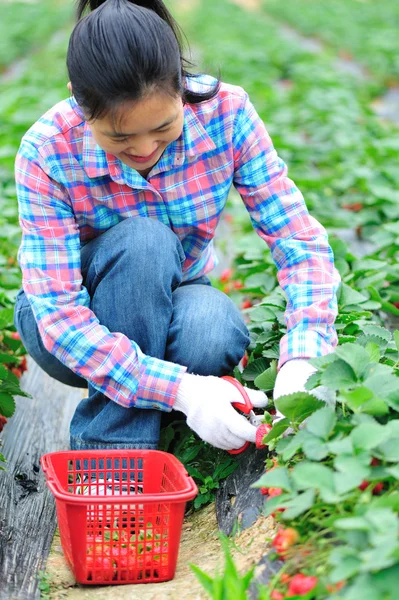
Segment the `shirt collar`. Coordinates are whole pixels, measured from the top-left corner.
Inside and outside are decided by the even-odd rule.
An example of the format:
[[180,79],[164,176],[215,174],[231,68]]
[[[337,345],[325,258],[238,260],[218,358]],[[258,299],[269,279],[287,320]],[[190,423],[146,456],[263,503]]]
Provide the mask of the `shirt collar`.
[[[175,168],[180,167],[189,159],[215,149],[216,145],[206,131],[191,105],[184,105],[184,123],[182,133],[177,140],[168,145],[159,161],[150,173],[154,175]],[[108,175],[115,181],[119,183],[127,183],[133,187],[143,187],[143,180],[137,171],[128,167],[112,154],[107,153],[98,146],[93,137],[89,126],[84,121],[82,158],[84,169],[88,176],[92,178]]]

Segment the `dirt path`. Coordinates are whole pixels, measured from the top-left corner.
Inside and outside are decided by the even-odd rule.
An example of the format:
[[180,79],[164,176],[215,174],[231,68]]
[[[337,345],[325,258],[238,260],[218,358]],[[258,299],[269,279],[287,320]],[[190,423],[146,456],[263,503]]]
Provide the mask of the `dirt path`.
[[[76,583],[63,555],[58,533],[54,539],[52,548],[47,565],[47,572],[50,576],[50,600],[125,600],[135,598],[142,600],[200,600],[208,598],[189,565],[193,563],[212,576],[216,573],[216,567],[222,568],[223,564],[216,520],[214,503],[188,517],[183,526],[178,563],[175,577],[172,581],[159,584],[148,584],[105,586],[81,586]],[[257,564],[268,549],[267,538],[273,534],[273,518],[260,517],[255,524],[234,538],[235,545],[239,550],[232,548],[232,554],[240,572],[246,572],[252,565]]]

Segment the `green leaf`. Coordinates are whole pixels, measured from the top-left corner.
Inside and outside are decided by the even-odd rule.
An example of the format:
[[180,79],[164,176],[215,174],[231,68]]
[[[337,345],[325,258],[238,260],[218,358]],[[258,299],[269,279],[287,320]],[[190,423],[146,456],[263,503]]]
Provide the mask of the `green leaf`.
[[299,494],[294,498],[283,503],[282,505],[285,509],[282,516],[283,520],[287,520],[294,519],[308,510],[313,506],[315,499],[315,494],[314,490],[310,489],[300,494]]
[[347,436],[342,438],[338,438],[332,441],[330,441],[327,445],[329,452],[335,454],[350,454],[353,450],[353,446],[351,438]]
[[274,424],[272,428],[265,438],[264,437],[263,443],[267,445],[269,442],[275,439],[280,436],[287,430],[290,425],[290,421],[289,420],[285,418],[286,419],[282,419],[275,424]]
[[291,474],[294,481],[298,488],[299,489],[314,489],[319,490],[324,487],[328,490],[334,491],[333,471],[328,467],[324,465],[310,462],[308,461],[303,461],[294,467]]
[[392,335],[390,331],[380,326],[369,324],[367,324],[362,326],[362,330],[365,335],[376,336],[381,338],[385,341],[388,342],[392,339]]
[[0,415],[2,415],[7,418],[12,417],[15,411],[16,405],[15,407],[15,402],[14,398],[10,394],[4,393],[0,393]]
[[338,519],[334,521],[334,526],[338,528],[338,529],[351,530],[351,529],[363,531],[370,531],[372,526],[367,520],[366,518],[362,517],[350,517],[346,518]]
[[315,436],[311,434],[307,434],[309,435],[304,440],[302,444],[302,448],[305,455],[309,460],[320,461],[324,459],[328,455],[328,451],[327,446],[320,438]]
[[298,451],[302,446],[303,441],[305,437],[305,430],[301,430],[293,436],[291,436],[285,440],[286,442],[282,451],[281,451],[279,446],[276,448],[277,452],[282,454],[282,457],[285,462],[290,460]]
[[357,382],[356,376],[351,366],[341,359],[339,359],[328,365],[322,374],[321,380],[322,384],[333,390],[339,390],[343,388],[351,386]]
[[339,494],[344,494],[358,487],[362,483],[363,479],[357,476],[347,473],[334,472],[334,480],[335,488]]
[[269,368],[255,378],[254,383],[257,388],[264,391],[269,391],[274,389],[275,382],[277,374],[277,361],[273,360]]
[[346,362],[352,369],[358,379],[362,379],[362,377],[366,374],[368,366],[370,362],[369,354],[365,348],[356,344],[346,344],[336,348],[335,352],[338,357]]
[[264,358],[258,358],[248,364],[242,372],[242,376],[245,381],[253,381],[269,367],[269,362]]
[[394,339],[397,350],[399,351],[399,330],[395,330],[393,334]]
[[319,400],[314,396],[305,392],[299,392],[282,396],[275,400],[275,405],[278,410],[292,422],[299,423],[308,417],[314,412],[325,405],[325,403]]
[[5,380],[8,378],[8,374],[9,372],[7,368],[0,364],[0,380],[4,381]]
[[309,417],[307,421],[306,426],[307,431],[324,440],[327,440],[334,428],[336,423],[336,416],[334,411],[328,406],[323,407],[315,412]]
[[212,597],[213,595],[213,581],[215,580],[197,566],[191,563],[189,563],[189,565],[192,570],[203,587]]
[[388,441],[381,443],[378,447],[378,451],[382,453],[385,460],[392,462],[396,462],[399,461],[399,437],[395,437],[388,440]]
[[370,422],[368,423],[363,423],[354,428],[351,433],[350,436],[352,440],[354,448],[363,450],[375,448],[387,440],[391,435],[389,429],[375,422]]
[[250,486],[253,488],[270,487],[277,487],[287,491],[292,491],[292,485],[289,474],[287,468],[283,467],[278,467],[270,470],[263,474],[261,478]]
[[337,471],[348,474],[356,478],[360,478],[360,482],[368,477],[370,472],[370,468],[369,465],[370,461],[370,457],[369,453],[363,453],[355,456],[351,455],[342,454],[336,457],[334,461],[334,466]]
[[379,362],[381,355],[380,346],[374,343],[370,342],[366,344],[365,348],[369,355],[370,359],[370,361],[375,362]]
[[355,290],[343,282],[340,287],[339,296],[339,305],[342,307],[361,304],[367,301],[368,297]]

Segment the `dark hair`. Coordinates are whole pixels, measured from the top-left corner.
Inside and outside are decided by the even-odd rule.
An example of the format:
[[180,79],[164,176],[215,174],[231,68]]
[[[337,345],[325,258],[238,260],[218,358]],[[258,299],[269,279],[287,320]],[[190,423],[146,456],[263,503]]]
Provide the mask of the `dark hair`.
[[[218,92],[220,85],[219,79],[206,90],[197,93],[185,87],[185,77],[199,77],[187,71],[186,66],[191,64],[182,56],[182,45],[179,27],[161,0],[138,0],[134,2],[127,0],[77,0],[77,9],[78,21],[70,38],[67,56],[67,67],[75,98],[89,120],[99,118],[110,112],[114,112],[123,101],[138,101],[154,88],[163,90],[172,95],[180,95],[185,103],[194,104],[213,98]],[[87,8],[94,11],[83,17]]]

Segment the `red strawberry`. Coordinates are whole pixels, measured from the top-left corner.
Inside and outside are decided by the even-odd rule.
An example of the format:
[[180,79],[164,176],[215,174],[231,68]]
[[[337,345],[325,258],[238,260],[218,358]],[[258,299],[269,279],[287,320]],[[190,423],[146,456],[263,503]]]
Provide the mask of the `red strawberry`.
[[253,306],[252,302],[249,300],[244,300],[241,305],[241,309],[245,309],[250,308]]
[[22,373],[26,371],[27,371],[27,359],[25,355],[22,359],[20,364],[19,367]]
[[272,544],[276,550],[279,555],[284,556],[289,547],[293,545],[298,541],[299,537],[298,531],[293,528],[285,528],[287,529],[280,528],[277,533],[273,540]]
[[359,202],[356,202],[352,204],[344,204],[342,207],[347,210],[354,212],[358,212],[363,209],[363,204]]
[[270,599],[273,600],[284,600],[285,595],[276,590],[273,590],[270,595]]
[[240,281],[234,281],[233,283],[233,287],[236,289],[240,289],[244,288],[244,284]]
[[11,338],[15,340],[19,340],[19,341],[21,340],[20,336],[18,332],[12,332],[10,336]]
[[241,362],[243,370],[247,366],[249,358],[247,353],[245,353],[243,357],[240,362]]
[[223,270],[220,276],[220,282],[223,283],[227,283],[231,278],[233,274],[233,270],[230,268]]
[[4,426],[7,422],[7,418],[1,415],[0,416],[0,432],[2,431]]
[[302,573],[297,573],[292,579],[289,584],[288,592],[286,597],[298,596],[296,595],[303,596],[310,592],[317,584],[319,578],[312,576],[307,576]]
[[268,447],[267,446],[267,445],[262,443],[263,438],[271,431],[272,427],[271,425],[267,424],[262,424],[257,428],[256,435],[256,448],[260,449]]

